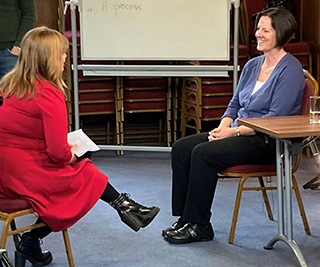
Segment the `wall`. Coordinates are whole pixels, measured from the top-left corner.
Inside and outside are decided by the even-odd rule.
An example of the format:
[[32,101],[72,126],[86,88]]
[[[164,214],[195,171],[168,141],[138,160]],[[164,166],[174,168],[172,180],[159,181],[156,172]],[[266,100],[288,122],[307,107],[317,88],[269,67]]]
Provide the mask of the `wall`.
[[320,0],[300,0],[301,4],[301,39],[311,44],[312,55],[313,59],[313,75],[319,83],[320,81],[320,15],[319,17],[320,11]]
[[[311,44],[312,53],[313,57],[313,69],[312,73],[319,83],[320,81],[320,15],[320,0],[292,0],[291,3],[292,3],[293,13],[297,20],[299,27],[298,36],[302,40],[307,42]],[[59,0],[35,0],[37,6],[38,16],[38,21],[37,26],[43,25],[47,26],[51,28],[58,29],[58,4]]]
[[58,29],[58,0],[35,0],[37,11],[38,21],[36,25],[37,26],[46,26],[53,29]]

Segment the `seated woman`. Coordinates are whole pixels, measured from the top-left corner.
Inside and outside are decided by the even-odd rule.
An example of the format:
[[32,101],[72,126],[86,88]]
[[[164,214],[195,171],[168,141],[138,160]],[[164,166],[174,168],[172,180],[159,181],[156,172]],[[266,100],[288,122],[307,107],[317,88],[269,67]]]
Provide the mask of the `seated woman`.
[[208,241],[213,239],[214,232],[210,222],[212,204],[219,172],[231,166],[245,164],[275,164],[275,141],[255,132],[251,129],[237,124],[237,118],[286,116],[299,114],[305,82],[302,67],[298,60],[284,51],[283,47],[294,35],[296,28],[295,19],[289,11],[283,8],[271,8],[261,12],[257,17],[256,30],[257,48],[263,55],[252,59],[246,64],[242,72],[237,89],[224,114],[219,126],[211,131],[185,137],[175,142],[172,148],[172,168],[173,172],[172,191],[172,214],[180,218],[170,227],[161,232],[167,242],[179,244],[200,241]]
[[40,27],[27,32],[21,43],[21,52],[17,63],[13,70],[4,76],[0,83],[0,92],[4,99],[0,119],[0,197],[24,198],[29,200],[32,206],[39,216],[38,221],[43,221],[48,225],[23,234],[16,251],[16,267],[24,266],[26,259],[36,266],[45,266],[53,260],[50,252],[42,252],[39,239],[43,238],[53,231],[59,231],[69,228],[87,213],[96,203],[100,199],[108,203],[117,210],[123,222],[135,231],[147,226],[159,212],[159,207],[146,207],[139,204],[130,199],[128,194],[118,193],[108,181],[108,177],[97,169],[89,159],[77,159],[74,152],[78,146],[68,144],[67,139],[68,126],[65,99],[65,84],[62,79],[62,74],[69,44],[68,40],[58,32],[44,27]]

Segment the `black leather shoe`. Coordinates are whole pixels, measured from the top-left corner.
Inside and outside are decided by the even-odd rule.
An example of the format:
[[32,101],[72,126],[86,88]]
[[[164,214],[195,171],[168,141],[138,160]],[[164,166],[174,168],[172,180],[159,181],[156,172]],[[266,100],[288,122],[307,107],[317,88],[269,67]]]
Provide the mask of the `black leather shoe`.
[[175,222],[172,226],[167,228],[162,231],[162,236],[165,237],[165,235],[168,233],[166,232],[178,230],[179,229],[185,225],[186,223],[187,222],[183,222],[181,219],[181,217],[179,220]]
[[135,231],[138,231],[141,227],[143,228],[147,226],[153,220],[160,210],[158,207],[147,207],[143,206],[129,198],[129,194],[120,194],[117,199],[109,204],[116,209],[122,221]]
[[45,266],[51,263],[53,258],[51,252],[47,251],[42,252],[40,245],[40,239],[32,237],[30,237],[26,234],[23,234],[15,252],[15,267],[24,267],[25,265],[26,259],[36,267]]
[[207,225],[203,227],[196,224],[188,223],[184,225],[184,226],[177,230],[168,232],[165,235],[164,239],[169,242],[171,243],[178,244],[182,244],[194,242],[205,241],[209,241],[213,239],[214,235],[213,229],[210,223]]

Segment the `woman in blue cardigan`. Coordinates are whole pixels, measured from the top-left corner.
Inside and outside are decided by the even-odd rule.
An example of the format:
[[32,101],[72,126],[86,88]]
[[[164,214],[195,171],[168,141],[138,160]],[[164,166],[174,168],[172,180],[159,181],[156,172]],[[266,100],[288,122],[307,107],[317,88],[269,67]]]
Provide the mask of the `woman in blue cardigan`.
[[275,141],[270,139],[267,143],[264,136],[257,134],[250,128],[236,124],[239,118],[282,116],[299,115],[305,82],[302,67],[298,60],[286,52],[283,47],[294,35],[296,28],[295,19],[289,11],[283,8],[271,8],[258,13],[256,27],[257,50],[263,52],[263,55],[252,59],[246,64],[241,75],[237,89],[224,114],[218,127],[209,132],[188,136],[176,141],[172,148],[172,168],[173,172],[172,193],[172,216],[178,216],[178,220],[170,227],[161,232],[166,241],[177,244],[212,240],[214,236],[213,228],[210,222],[212,204],[218,177],[218,172],[234,165],[251,164],[275,164]]

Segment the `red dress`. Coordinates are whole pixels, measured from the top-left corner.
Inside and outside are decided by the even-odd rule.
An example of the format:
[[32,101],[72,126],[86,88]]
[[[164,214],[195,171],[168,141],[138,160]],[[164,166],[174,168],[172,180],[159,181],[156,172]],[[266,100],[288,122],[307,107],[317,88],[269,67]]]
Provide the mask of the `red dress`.
[[54,231],[58,231],[68,228],[85,215],[98,201],[108,182],[108,177],[101,172],[87,159],[78,161],[71,165],[67,164],[71,158],[71,152],[67,140],[68,128],[66,106],[63,94],[48,82],[40,82],[36,84],[38,94],[29,101],[26,96],[20,100],[13,96],[9,98],[4,98],[3,104],[0,108],[0,197],[20,197],[29,199],[34,209],[45,223]]

